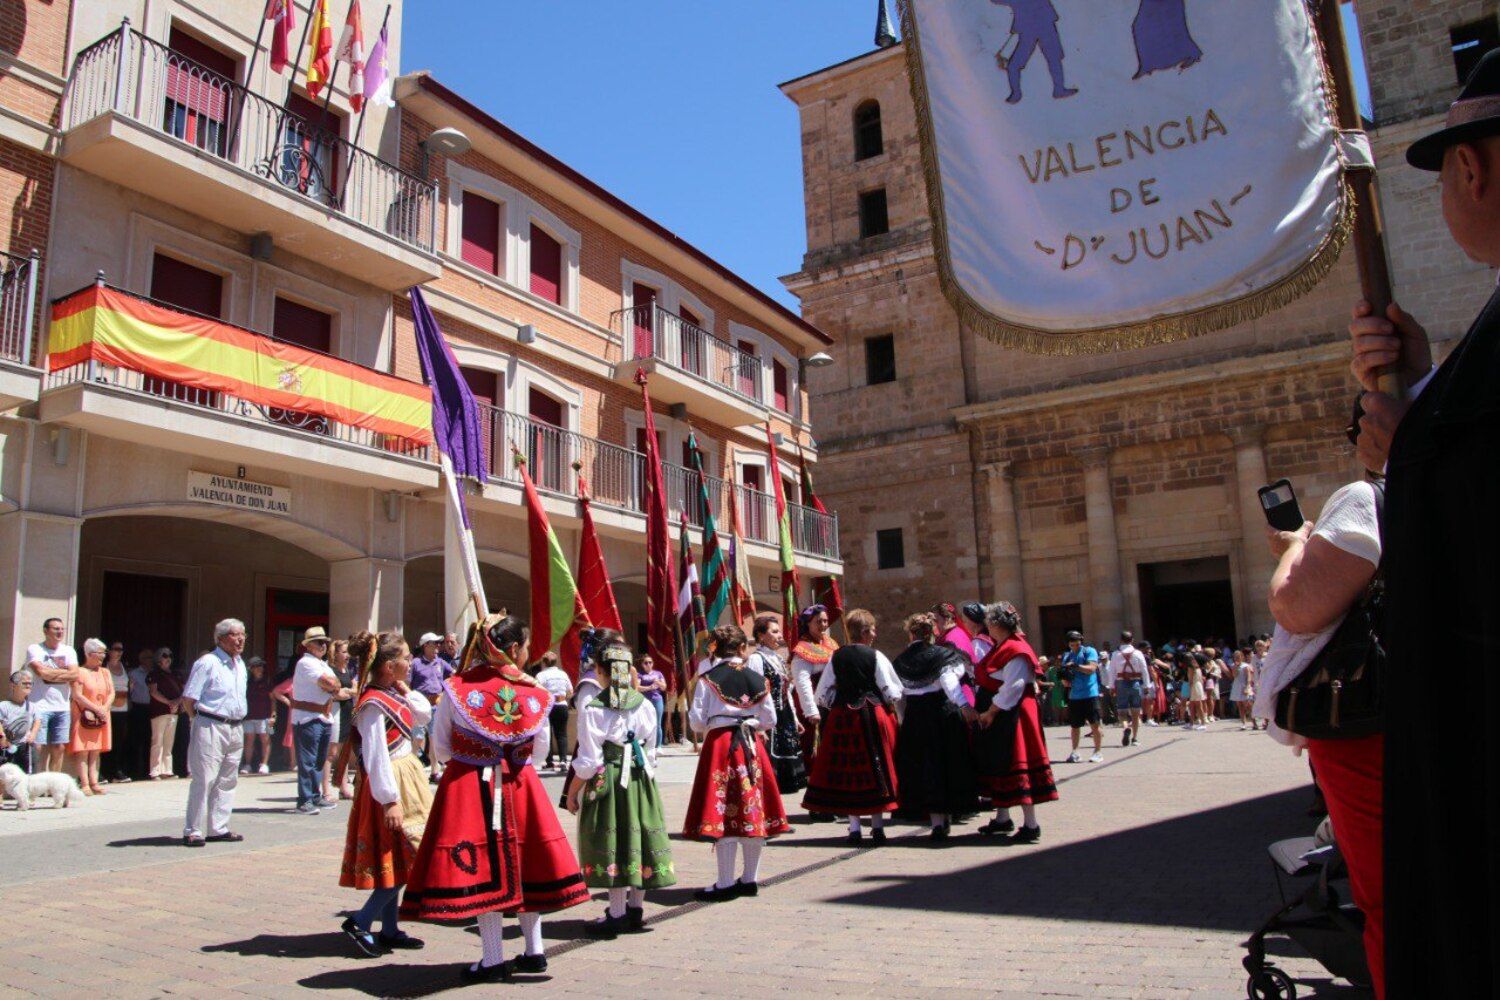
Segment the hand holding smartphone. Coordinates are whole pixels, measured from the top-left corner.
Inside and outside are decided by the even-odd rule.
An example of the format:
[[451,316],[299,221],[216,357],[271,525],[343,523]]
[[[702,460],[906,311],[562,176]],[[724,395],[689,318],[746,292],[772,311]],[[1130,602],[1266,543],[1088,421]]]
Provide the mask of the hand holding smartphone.
[[1298,531],[1305,522],[1293,488],[1290,482],[1284,478],[1272,484],[1260,488],[1257,492],[1269,525],[1279,531]]

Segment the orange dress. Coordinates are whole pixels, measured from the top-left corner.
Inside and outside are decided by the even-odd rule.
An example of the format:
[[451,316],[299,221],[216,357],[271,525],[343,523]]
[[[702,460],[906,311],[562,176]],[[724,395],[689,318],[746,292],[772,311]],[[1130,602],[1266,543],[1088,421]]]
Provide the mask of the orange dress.
[[81,713],[77,705],[73,704],[71,738],[67,749],[73,753],[100,751],[106,752],[112,749],[112,723],[110,707],[113,703],[115,694],[113,682],[108,670],[102,667],[97,669],[80,666],[80,678],[71,684],[73,695],[93,704],[96,710],[105,720],[105,726],[98,728],[89,728],[82,725],[80,719]]

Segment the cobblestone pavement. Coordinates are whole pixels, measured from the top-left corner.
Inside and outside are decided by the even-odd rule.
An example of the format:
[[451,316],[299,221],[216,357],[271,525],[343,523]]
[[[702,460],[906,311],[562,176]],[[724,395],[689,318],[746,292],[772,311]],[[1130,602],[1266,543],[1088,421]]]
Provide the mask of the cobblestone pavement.
[[[603,912],[598,902],[546,920],[550,973],[471,991],[672,997],[744,994],[1027,997],[1228,998],[1245,996],[1240,942],[1278,903],[1277,887],[1264,846],[1275,839],[1311,833],[1307,765],[1261,735],[1221,723],[1208,733],[1153,728],[1140,748],[1120,749],[1118,730],[1108,731],[1104,764],[1056,765],[1062,799],[1039,809],[1044,840],[1031,847],[1000,847],[959,827],[947,846],[933,850],[917,827],[896,826],[884,848],[849,848],[842,825],[802,823],[766,850],[759,898],[712,906],[693,903],[692,891],[713,877],[708,846],[676,841],[680,885],[648,898],[649,933],[606,942],[583,940],[583,922]],[[335,995],[418,996],[456,989],[458,967],[477,958],[479,941],[470,928],[410,927],[428,942],[423,952],[374,960],[356,960],[336,924],[363,895],[335,887],[346,809],[310,818],[288,814],[294,786],[283,775],[243,779],[235,823],[247,842],[188,851],[177,846],[186,781],[118,786],[109,797],[63,812],[0,813],[0,877],[11,912],[45,933],[9,933],[0,944],[0,996],[277,997],[309,990]],[[1329,984],[1326,973],[1290,944],[1274,949],[1278,964],[1303,981],[1303,996],[1362,997],[1363,993]],[[683,815],[695,758],[675,750],[662,760],[661,777],[669,821]],[[1067,755],[1067,730],[1052,729],[1048,741],[1055,760]]]

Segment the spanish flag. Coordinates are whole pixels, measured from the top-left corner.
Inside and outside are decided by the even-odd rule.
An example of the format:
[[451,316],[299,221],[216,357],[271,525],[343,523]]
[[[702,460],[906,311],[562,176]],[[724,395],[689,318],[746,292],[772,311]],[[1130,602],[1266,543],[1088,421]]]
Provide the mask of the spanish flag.
[[432,443],[431,393],[425,386],[202,316],[185,313],[103,285],[94,285],[53,303],[49,340],[49,370],[54,371],[89,362],[113,365],[165,380],[230,395],[255,405],[321,416],[338,423],[387,435],[387,447],[399,451]]
[[316,0],[309,32],[310,36],[309,61],[306,73],[306,86],[309,93],[314,99],[318,98],[323,88],[329,83],[335,64],[332,57],[334,46],[333,30],[327,14],[326,0]]

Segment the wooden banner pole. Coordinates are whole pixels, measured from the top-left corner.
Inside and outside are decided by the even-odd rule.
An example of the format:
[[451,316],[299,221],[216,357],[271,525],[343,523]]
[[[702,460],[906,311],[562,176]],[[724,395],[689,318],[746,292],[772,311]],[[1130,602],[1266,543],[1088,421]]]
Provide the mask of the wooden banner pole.
[[[1352,240],[1362,295],[1377,315],[1384,316],[1393,299],[1392,285],[1374,169],[1348,171],[1347,177],[1356,202],[1356,213]],[[1343,0],[1321,0],[1318,11],[1318,25],[1335,91],[1337,125],[1342,130],[1363,130],[1363,125],[1359,111],[1348,47],[1342,20]],[[1397,370],[1393,368],[1381,372],[1379,379],[1380,390],[1399,398],[1405,391]]]

